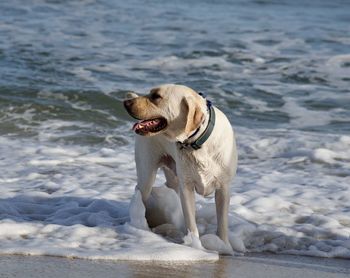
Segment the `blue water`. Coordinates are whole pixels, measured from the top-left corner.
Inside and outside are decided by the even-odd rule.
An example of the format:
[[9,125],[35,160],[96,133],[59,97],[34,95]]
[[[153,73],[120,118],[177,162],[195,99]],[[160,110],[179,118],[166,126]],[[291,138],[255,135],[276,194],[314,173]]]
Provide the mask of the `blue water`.
[[[151,87],[163,83],[178,83],[185,84],[205,93],[223,110],[227,113],[236,126],[259,128],[285,127],[317,131],[350,132],[350,110],[349,83],[350,63],[349,56],[337,60],[330,66],[326,62],[339,55],[350,55],[350,3],[346,1],[246,1],[103,1],[0,1],[0,76],[1,134],[10,134],[14,136],[35,136],[32,126],[34,120],[40,123],[48,118],[90,121],[109,129],[122,125],[127,119],[119,102],[127,90],[135,90],[144,93]],[[286,111],[285,106],[289,100],[307,111],[320,111],[328,116],[326,120],[315,124],[290,124],[291,120],[298,119],[298,111]],[[102,115],[91,111],[81,111],[52,96],[43,99],[37,96],[42,91],[62,94],[72,103],[76,102],[107,112]],[[22,113],[32,108],[32,118],[28,121],[11,118],[12,113]],[[95,129],[86,132],[97,141]]]

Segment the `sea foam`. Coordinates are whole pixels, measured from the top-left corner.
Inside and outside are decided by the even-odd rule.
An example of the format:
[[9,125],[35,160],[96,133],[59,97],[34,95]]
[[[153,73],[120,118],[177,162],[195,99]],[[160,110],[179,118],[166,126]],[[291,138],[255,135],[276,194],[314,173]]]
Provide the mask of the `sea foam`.
[[282,130],[256,131],[241,128],[236,131],[238,136],[240,163],[237,175],[231,186],[231,197],[229,213],[229,238],[231,247],[227,246],[216,237],[216,218],[214,198],[196,195],[197,220],[201,244],[191,244],[185,237],[180,200],[174,191],[163,186],[164,178],[159,175],[151,198],[153,212],[162,213],[165,223],[152,229],[148,228],[145,209],[139,192],[134,190],[136,179],[134,159],[129,145],[116,150],[109,148],[92,148],[88,146],[73,146],[45,143],[40,146],[28,139],[14,139],[1,138],[1,166],[9,170],[1,174],[0,227],[1,253],[14,254],[53,255],[96,259],[151,260],[216,260],[218,253],[230,253],[230,247],[236,253],[269,251],[273,252],[328,257],[350,257],[350,218],[346,203],[350,197],[349,182],[350,170],[349,136],[328,135],[321,141],[313,133]]

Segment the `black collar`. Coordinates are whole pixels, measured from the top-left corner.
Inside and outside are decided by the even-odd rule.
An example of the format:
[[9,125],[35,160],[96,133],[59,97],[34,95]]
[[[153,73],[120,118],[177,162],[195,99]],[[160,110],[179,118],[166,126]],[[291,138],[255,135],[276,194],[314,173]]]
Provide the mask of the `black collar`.
[[193,148],[191,149],[196,150],[200,149],[210,136],[214,128],[215,124],[215,111],[213,106],[209,100],[207,100],[207,105],[209,113],[209,118],[207,126],[203,133],[193,142],[190,143],[186,141],[197,134],[198,133],[200,128],[199,128],[187,139],[183,142],[178,141],[177,143],[179,146],[180,150],[183,149],[188,149]]

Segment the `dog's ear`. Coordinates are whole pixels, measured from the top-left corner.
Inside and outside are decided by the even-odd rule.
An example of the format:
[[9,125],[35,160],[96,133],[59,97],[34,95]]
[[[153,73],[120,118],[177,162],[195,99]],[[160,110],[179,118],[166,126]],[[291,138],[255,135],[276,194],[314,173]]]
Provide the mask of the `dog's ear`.
[[127,92],[125,96],[125,100],[134,99],[132,98],[136,98],[139,96],[134,92]]
[[204,116],[204,114],[201,109],[200,104],[196,98],[192,97],[188,97],[183,99],[183,104],[187,113],[187,117],[185,129],[185,133],[188,134],[198,128],[202,121]]

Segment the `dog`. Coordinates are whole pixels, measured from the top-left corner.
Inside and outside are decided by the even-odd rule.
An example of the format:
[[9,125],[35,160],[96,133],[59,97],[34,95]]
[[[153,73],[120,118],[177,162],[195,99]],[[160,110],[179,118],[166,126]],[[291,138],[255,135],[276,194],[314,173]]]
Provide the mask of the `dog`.
[[140,190],[144,204],[150,196],[158,168],[163,169],[168,187],[174,189],[180,196],[186,231],[199,238],[195,217],[195,192],[203,196],[207,196],[215,192],[215,198],[217,221],[217,235],[228,245],[228,213],[230,198],[229,186],[236,172],[237,164],[237,153],[234,132],[228,119],[221,111],[202,96],[190,88],[182,85],[166,84],[151,89],[149,94],[142,96],[132,93],[128,94],[123,106],[131,116],[139,121],[133,125],[133,130],[137,135],[135,139],[135,156],[137,175],[137,181],[136,190]]

